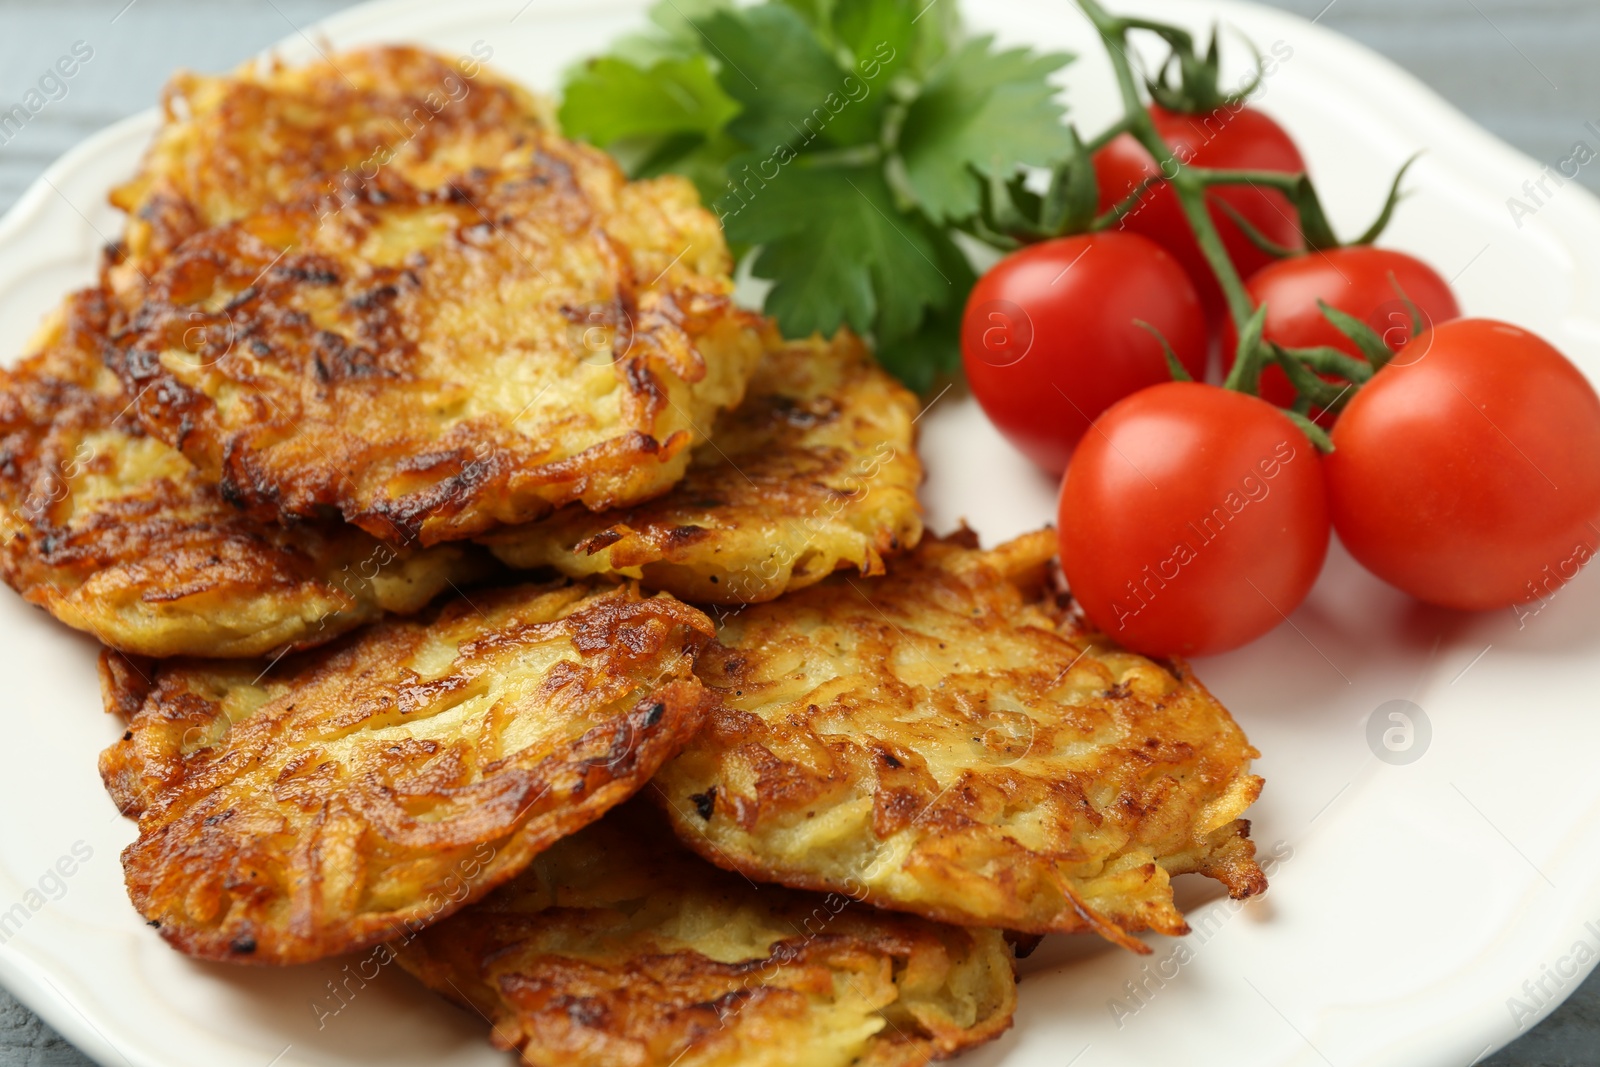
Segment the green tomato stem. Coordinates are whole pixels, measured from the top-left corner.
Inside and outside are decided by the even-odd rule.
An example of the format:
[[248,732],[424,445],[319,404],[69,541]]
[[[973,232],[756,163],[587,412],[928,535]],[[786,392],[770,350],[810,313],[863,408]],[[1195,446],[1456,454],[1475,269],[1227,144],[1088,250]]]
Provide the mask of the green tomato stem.
[[1262,186],[1275,189],[1289,195],[1294,194],[1304,177],[1303,173],[1290,173],[1270,171],[1231,170],[1191,167],[1191,172],[1207,186],[1246,185]]
[[1209,214],[1205,194],[1208,181],[1180,159],[1158,133],[1141,97],[1127,52],[1129,30],[1141,25],[1137,22],[1111,16],[1097,0],[1075,0],[1105,44],[1115,72],[1124,108],[1122,124],[1155,160],[1159,171],[1167,177],[1201,250],[1221,286],[1237,331],[1244,337],[1254,306]]
[[1139,184],[1128,196],[1101,215],[1095,218],[1089,228],[1090,232],[1100,232],[1115,226],[1136,209],[1150,190],[1162,181],[1160,175],[1151,175]]
[[1128,131],[1128,123],[1125,118],[1117,122],[1101,133],[1086,145],[1086,152],[1091,155],[1103,148],[1115,139]]

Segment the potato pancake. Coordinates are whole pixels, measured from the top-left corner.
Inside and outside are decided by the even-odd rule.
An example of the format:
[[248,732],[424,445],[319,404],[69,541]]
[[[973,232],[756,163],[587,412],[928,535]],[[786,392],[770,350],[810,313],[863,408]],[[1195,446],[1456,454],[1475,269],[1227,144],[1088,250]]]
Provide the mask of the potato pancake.
[[683,178],[627,183],[612,159],[548,134],[538,139],[527,166],[477,172],[432,193],[385,171],[362,189],[363,198],[327,213],[315,201],[277,207],[191,237],[170,257],[112,360],[146,428],[187,455],[233,501],[265,520],[340,515],[381,539],[432,544],[542,517],[556,506],[577,502],[594,509],[631,505],[664,491],[681,478],[705,425],[740,401],[762,351],[763,322],[732,304],[729,256],[718,225]]
[[888,577],[862,582],[838,575],[807,590],[730,616],[698,669],[725,701],[699,737],[656,780],[679,837],[707,858],[755,877],[853,897],[942,920],[1038,933],[1092,930],[1135,951],[1148,951],[1132,932],[1187,933],[1173,902],[1169,876],[1198,871],[1220,880],[1236,898],[1266,888],[1242,814],[1263,785],[1247,768],[1257,754],[1228,714],[1180,663],[1165,666],[1119,649],[1064,609],[1052,587],[1055,534],[1047,529],[985,553],[971,535],[925,540],[913,556],[891,563]]
[[456,545],[417,550],[388,546],[351,527],[306,522],[287,527],[255,523],[225,501],[181,454],[147,435],[127,411],[130,402],[101,360],[113,303],[105,292],[93,288],[71,295],[40,334],[35,353],[16,368],[0,371],[0,576],[28,600],[116,649],[143,655],[249,656],[320,644],[387,612],[414,613],[453,583],[469,581],[492,568],[492,561]]
[[529,1067],[826,1067],[923,1065],[988,1040],[1009,1027],[1016,997],[1010,951],[998,931],[958,928],[864,907],[845,898],[760,886],[712,867],[677,846],[654,812],[635,801],[551,848],[517,879],[456,917],[392,945],[402,965],[432,989],[490,1019],[495,1046],[519,1051]]
[[742,405],[719,420],[709,441],[695,449],[686,478],[665,495],[623,512],[597,513],[571,506],[540,522],[510,530],[485,541],[501,560],[518,567],[552,566],[571,576],[617,572],[696,603],[758,603],[815,583],[846,564],[869,576],[883,573],[883,556],[914,547],[923,533],[916,493],[924,475],[915,448],[916,397],[879,368],[858,338],[843,331],[833,340],[778,342],[764,356]]
[[451,601],[424,619],[382,622],[331,647],[281,662],[176,660],[137,666],[110,652],[102,667],[107,706],[132,716],[126,737],[101,755],[101,774],[121,811],[138,817],[139,837],[121,856],[131,900],[173,946],[190,955],[223,961],[283,964],[307,961],[372,945],[442,918],[517,874],[540,852],[633,794],[701,725],[712,698],[691,673],[694,655],[714,629],[704,614],[669,597],[641,598],[634,587],[565,584],[488,591]]
[[390,46],[347,52],[297,68],[256,60],[223,77],[180,71],[163,92],[164,121],[136,177],[112,191],[111,202],[130,216],[126,237],[109,255],[116,290],[134,290],[185,239],[203,230],[309,194],[352,197],[381,171],[389,170],[424,188],[437,188],[450,178],[478,167],[497,167],[521,151],[546,123],[539,103],[530,94],[484,70],[474,55],[454,60],[415,48]]

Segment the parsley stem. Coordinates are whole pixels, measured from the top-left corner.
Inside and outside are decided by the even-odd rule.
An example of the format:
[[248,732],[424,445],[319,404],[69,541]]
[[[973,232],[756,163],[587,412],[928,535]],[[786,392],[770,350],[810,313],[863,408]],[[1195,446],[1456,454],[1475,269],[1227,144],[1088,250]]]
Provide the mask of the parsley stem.
[[836,167],[845,167],[869,165],[881,161],[884,156],[883,148],[877,144],[866,144],[806,154],[803,158],[803,166],[814,169]]

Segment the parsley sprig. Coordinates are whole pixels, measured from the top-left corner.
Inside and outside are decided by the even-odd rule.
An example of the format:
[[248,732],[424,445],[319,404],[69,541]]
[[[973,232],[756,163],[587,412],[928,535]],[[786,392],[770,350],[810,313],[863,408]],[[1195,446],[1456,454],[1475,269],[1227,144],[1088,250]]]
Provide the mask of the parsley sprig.
[[952,3],[921,0],[777,0],[737,8],[728,0],[664,0],[651,11],[651,30],[616,42],[611,53],[584,64],[569,75],[559,116],[566,133],[610,150],[636,178],[674,171],[694,180],[754,276],[771,283],[764,306],[787,335],[831,334],[843,324],[874,341],[883,365],[917,390],[959,366],[959,322],[975,276],[968,254],[989,185],[1026,169],[1052,167],[1074,150],[1051,76],[1070,61],[1069,55],[999,48],[991,37],[963,34]]

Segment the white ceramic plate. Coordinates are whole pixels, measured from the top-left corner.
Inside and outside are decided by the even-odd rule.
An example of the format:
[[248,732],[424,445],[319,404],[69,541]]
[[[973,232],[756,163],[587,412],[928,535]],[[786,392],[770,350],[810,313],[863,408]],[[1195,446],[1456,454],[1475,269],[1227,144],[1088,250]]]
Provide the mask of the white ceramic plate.
[[[1600,584],[1586,574],[1532,616],[1457,617],[1418,608],[1369,579],[1338,549],[1310,602],[1285,626],[1248,649],[1198,666],[1259,747],[1268,787],[1252,817],[1274,884],[1266,899],[1238,908],[1193,878],[1180,891],[1196,933],[1184,941],[1159,940],[1143,960],[1090,939],[1050,939],[1027,965],[1016,1029],[965,1061],[973,1067],[1104,1067],[1173,1060],[1189,1065],[1462,1067],[1518,1035],[1578,984],[1600,952],[1599,716],[1590,696],[1600,643]],[[122,728],[99,711],[92,644],[6,594],[0,597],[0,811],[0,981],[101,1064],[140,1067],[384,1064],[388,1067],[496,1064],[482,1021],[435,1001],[397,973],[366,980],[335,962],[270,972],[194,963],[169,950],[138,918],[123,895],[117,853],[134,835],[101,790],[94,759]],[[1600,353],[1600,203],[1568,184],[1518,228],[1505,203],[1539,167],[1490,137],[1407,76],[1353,43],[1291,17],[1241,3],[1145,2],[1141,12],[1192,25],[1218,14],[1269,50],[1292,53],[1267,81],[1261,104],[1293,128],[1341,226],[1354,231],[1377,209],[1388,174],[1415,150],[1427,149],[1389,242],[1425,256],[1454,280],[1470,313],[1515,319],[1552,339],[1596,376]],[[0,353],[13,354],[60,294],[92,279],[98,246],[121,229],[104,193],[132,169],[157,119],[152,111],[106,130],[61,159],[0,224]],[[637,0],[396,0],[355,9],[287,40],[280,54],[303,60],[318,42],[418,41],[456,53],[486,42],[498,67],[540,89],[554,88],[563,67],[640,24]],[[996,437],[970,402],[946,397],[923,419],[929,517],[942,530],[964,517],[991,542],[1049,522],[1054,491]],[[1067,72],[1076,115],[1091,130],[1110,114],[1108,69],[1069,0],[989,0],[970,5],[969,20],[1011,42],[1074,49],[1086,57]],[[1424,708],[1432,738],[1403,766],[1377,758],[1366,737],[1373,711],[1399,698]]]

